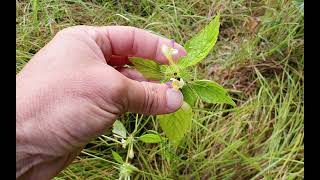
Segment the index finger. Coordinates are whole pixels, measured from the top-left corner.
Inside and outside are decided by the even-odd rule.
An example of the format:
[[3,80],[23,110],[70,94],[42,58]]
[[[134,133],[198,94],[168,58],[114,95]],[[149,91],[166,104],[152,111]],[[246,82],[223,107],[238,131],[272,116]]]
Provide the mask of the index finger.
[[[120,56],[139,57],[154,60],[159,63],[164,64],[168,64],[168,61],[161,51],[161,46],[164,45],[171,46],[172,42],[168,39],[151,33],[145,30],[133,27],[127,26],[106,26],[97,28],[97,32],[95,40],[100,47],[106,59],[109,61],[112,55]],[[174,48],[178,50],[177,54],[173,55],[173,59],[177,60],[181,57],[187,54],[186,50],[178,43],[174,43]]]

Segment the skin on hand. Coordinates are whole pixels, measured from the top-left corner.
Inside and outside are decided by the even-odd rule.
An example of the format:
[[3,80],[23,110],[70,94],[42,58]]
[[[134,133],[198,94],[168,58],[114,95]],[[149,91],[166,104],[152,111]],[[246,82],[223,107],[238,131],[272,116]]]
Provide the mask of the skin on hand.
[[[43,48],[36,54],[20,72],[16,78],[16,178],[21,179],[48,179],[53,177],[72,161],[89,141],[95,138],[112,125],[117,116],[125,112],[133,112],[147,114],[163,114],[176,111],[182,105],[183,97],[181,92],[162,84],[147,82],[140,73],[132,69],[122,68],[115,69],[114,66],[121,67],[128,63],[128,57],[140,57],[154,60],[159,63],[168,64],[167,60],[161,52],[161,44],[170,44],[170,40],[158,36],[138,28],[122,26],[95,27],[87,26],[75,26],[61,31]],[[187,54],[184,48],[178,44],[174,45],[180,52],[174,56],[175,60]]]

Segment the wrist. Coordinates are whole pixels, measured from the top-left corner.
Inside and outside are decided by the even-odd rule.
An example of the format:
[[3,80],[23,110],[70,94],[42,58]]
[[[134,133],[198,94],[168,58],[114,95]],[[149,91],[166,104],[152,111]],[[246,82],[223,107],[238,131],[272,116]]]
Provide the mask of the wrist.
[[25,130],[17,126],[16,139],[16,179],[42,179],[44,180],[53,178],[56,175],[64,168],[71,163],[74,159],[81,151],[83,147],[76,149],[75,151],[61,154],[58,154],[50,150],[50,146],[48,146],[43,143],[38,143],[35,137],[35,134],[39,134],[36,129],[33,133],[25,133]]
[[16,179],[51,179],[56,175],[64,168],[71,163],[74,158],[80,153],[83,148],[83,146],[77,148],[72,151],[58,151],[56,146],[52,143],[56,136],[48,131],[47,128],[42,127],[40,122],[45,118],[39,115],[33,116],[24,116],[29,113],[23,113],[21,106],[17,104],[16,123]]
[[45,180],[47,179],[51,179],[55,176],[68,165],[72,162],[75,157],[79,154],[81,149],[75,153],[71,153],[67,155],[58,157],[51,157],[46,155],[40,154],[31,154],[23,152],[17,152],[16,155],[16,179],[41,179]]
[[50,179],[50,176],[53,176],[54,171],[50,171],[44,170],[45,174],[43,174],[39,170],[46,166],[52,161],[57,161],[59,158],[55,156],[49,151],[45,141],[46,137],[42,132],[41,121],[45,118],[39,110],[40,109],[35,97],[30,91],[24,91],[23,88],[19,88],[19,82],[17,82],[16,97],[16,179]]

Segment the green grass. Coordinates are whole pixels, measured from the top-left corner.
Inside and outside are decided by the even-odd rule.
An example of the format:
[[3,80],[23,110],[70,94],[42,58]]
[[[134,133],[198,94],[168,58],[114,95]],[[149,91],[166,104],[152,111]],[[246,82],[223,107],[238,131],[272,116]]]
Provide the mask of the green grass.
[[[132,163],[140,170],[134,174],[134,179],[293,179],[304,179],[304,21],[304,14],[298,1],[277,0],[253,1],[231,0],[150,0],[132,1],[120,0],[116,1],[96,0],[87,1],[73,0],[20,0],[15,2],[17,7],[16,14],[16,68],[18,72],[37,51],[54,36],[56,32],[66,27],[79,24],[94,25],[128,25],[146,29],[173,39],[182,44],[208,23],[217,12],[221,13],[221,30],[218,41],[213,51],[196,69],[199,76],[208,79],[214,79],[228,89],[238,105],[235,109],[225,109],[225,107],[197,102],[192,130],[184,139],[184,145],[174,152],[164,145],[146,145],[139,142],[135,147],[135,158]],[[72,165],[59,174],[56,179],[116,179],[119,173],[112,163],[111,148],[124,156],[126,152],[120,147],[113,146],[102,136],[88,145],[88,146]],[[152,117],[143,117],[144,126],[140,132],[152,129],[161,132],[158,122]],[[136,115],[127,114],[120,118],[127,128],[132,131]],[[160,154],[165,151],[165,156]]]

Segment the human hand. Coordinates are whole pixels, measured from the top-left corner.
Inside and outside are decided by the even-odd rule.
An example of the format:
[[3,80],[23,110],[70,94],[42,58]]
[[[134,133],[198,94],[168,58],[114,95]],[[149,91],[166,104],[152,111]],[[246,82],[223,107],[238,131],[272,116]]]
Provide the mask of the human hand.
[[[160,49],[162,44],[170,44],[170,40],[158,36],[137,28],[120,26],[99,27],[77,26],[62,30],[43,48],[35,55],[16,77],[16,178],[45,179],[53,177],[74,159],[83,147],[92,139],[98,136],[105,130],[110,127],[118,115],[128,111],[146,114],[162,114],[176,111],[182,104],[183,98],[181,92],[162,84],[143,81],[142,75],[132,69],[122,68],[118,71],[113,66],[120,67],[127,63],[128,56],[152,59],[160,63],[168,63]],[[186,54],[184,48],[178,44],[174,45],[180,52],[174,56],[174,60]]]

